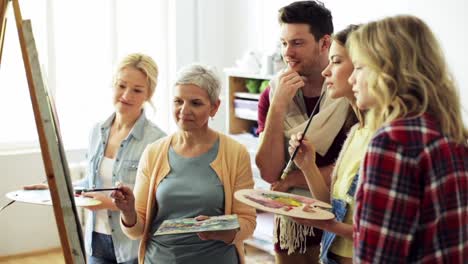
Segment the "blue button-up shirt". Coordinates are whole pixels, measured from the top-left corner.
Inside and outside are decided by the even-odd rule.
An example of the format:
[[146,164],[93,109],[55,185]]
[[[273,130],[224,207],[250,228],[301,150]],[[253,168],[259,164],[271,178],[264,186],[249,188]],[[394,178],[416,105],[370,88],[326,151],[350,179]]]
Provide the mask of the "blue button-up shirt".
[[[112,184],[115,185],[118,181],[132,188],[134,184],[138,165],[142,153],[147,145],[165,136],[165,133],[150,121],[146,117],[143,111],[128,136],[122,141],[115,158],[112,174]],[[96,125],[91,132],[87,156],[88,163],[87,176],[73,185],[85,188],[103,188],[112,186],[102,186],[98,172],[99,172],[102,158],[103,158],[107,143],[111,126],[115,117],[115,112],[105,121]],[[138,252],[139,240],[131,240],[124,235],[120,227],[120,215],[119,211],[115,211],[107,210],[109,223],[111,229],[115,255],[118,262],[125,262],[137,258]],[[89,211],[87,218],[85,237],[86,247],[87,254],[92,255],[92,234],[94,227],[96,216],[95,212]]]

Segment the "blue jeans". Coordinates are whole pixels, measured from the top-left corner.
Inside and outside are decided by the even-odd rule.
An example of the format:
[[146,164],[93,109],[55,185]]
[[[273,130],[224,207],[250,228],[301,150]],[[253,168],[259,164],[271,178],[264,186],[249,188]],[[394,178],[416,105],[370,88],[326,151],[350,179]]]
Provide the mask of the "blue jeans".
[[88,264],[138,264],[138,260],[136,259],[124,262],[121,263],[117,262],[114,250],[114,247],[111,235],[107,235],[99,233],[93,232],[92,237],[92,249],[93,251],[92,256],[88,256]]
[[[328,252],[336,237],[335,233],[324,231],[322,236],[321,247],[320,261],[324,264],[339,264],[332,259],[328,257]],[[332,199],[331,203],[332,207],[332,212],[335,216],[336,221],[343,222],[347,212],[348,207],[347,202],[339,199]],[[358,179],[358,173],[354,177],[352,182],[347,193],[348,196],[353,198],[356,190]]]

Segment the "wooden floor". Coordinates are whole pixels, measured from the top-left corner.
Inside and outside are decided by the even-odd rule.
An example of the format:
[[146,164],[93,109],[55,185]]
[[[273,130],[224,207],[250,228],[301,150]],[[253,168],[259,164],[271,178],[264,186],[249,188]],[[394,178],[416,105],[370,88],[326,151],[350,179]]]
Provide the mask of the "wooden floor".
[[[0,264],[61,264],[65,263],[61,249],[51,249],[53,250],[48,250],[34,253],[8,257],[0,257]],[[267,253],[249,246],[246,246],[246,264],[274,264],[274,257]]]
[[37,263],[52,264],[64,264],[65,262],[63,256],[62,250],[59,248],[53,249],[35,252],[24,254],[13,256],[4,257],[0,257],[0,264],[33,264]]
[[246,250],[246,264],[274,264],[275,262],[275,257],[270,254],[264,251],[255,248],[248,245],[245,246]]

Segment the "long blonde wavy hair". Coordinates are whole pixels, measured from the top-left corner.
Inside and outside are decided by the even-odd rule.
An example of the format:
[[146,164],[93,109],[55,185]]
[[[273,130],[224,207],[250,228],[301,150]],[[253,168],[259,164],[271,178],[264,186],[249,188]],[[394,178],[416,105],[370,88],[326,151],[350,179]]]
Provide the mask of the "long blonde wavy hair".
[[444,135],[448,136],[459,143],[466,143],[468,138],[468,131],[464,126],[461,113],[462,109],[456,85],[449,71],[441,48],[435,36],[428,26],[419,18],[409,15],[390,17],[361,26],[358,30],[352,33],[347,43],[349,51],[353,61],[357,60],[370,69],[367,81],[369,94],[377,100],[376,106],[369,110],[367,118],[371,128],[376,129],[393,120],[400,118],[419,116],[426,112],[435,117],[441,128]]

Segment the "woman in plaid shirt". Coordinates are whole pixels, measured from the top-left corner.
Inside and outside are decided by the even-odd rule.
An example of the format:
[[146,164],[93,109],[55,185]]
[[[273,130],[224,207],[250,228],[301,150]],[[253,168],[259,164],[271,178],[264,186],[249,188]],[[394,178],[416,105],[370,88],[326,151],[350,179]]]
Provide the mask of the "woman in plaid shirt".
[[424,22],[413,16],[396,16],[369,23],[353,33],[349,41],[350,52],[355,68],[350,78],[359,108],[368,110],[368,123],[376,132],[368,147],[361,169],[361,181],[356,196],[356,207],[354,221],[354,259],[356,263],[468,263],[468,132],[462,121],[461,105],[455,84],[450,75],[441,49],[434,35]]

